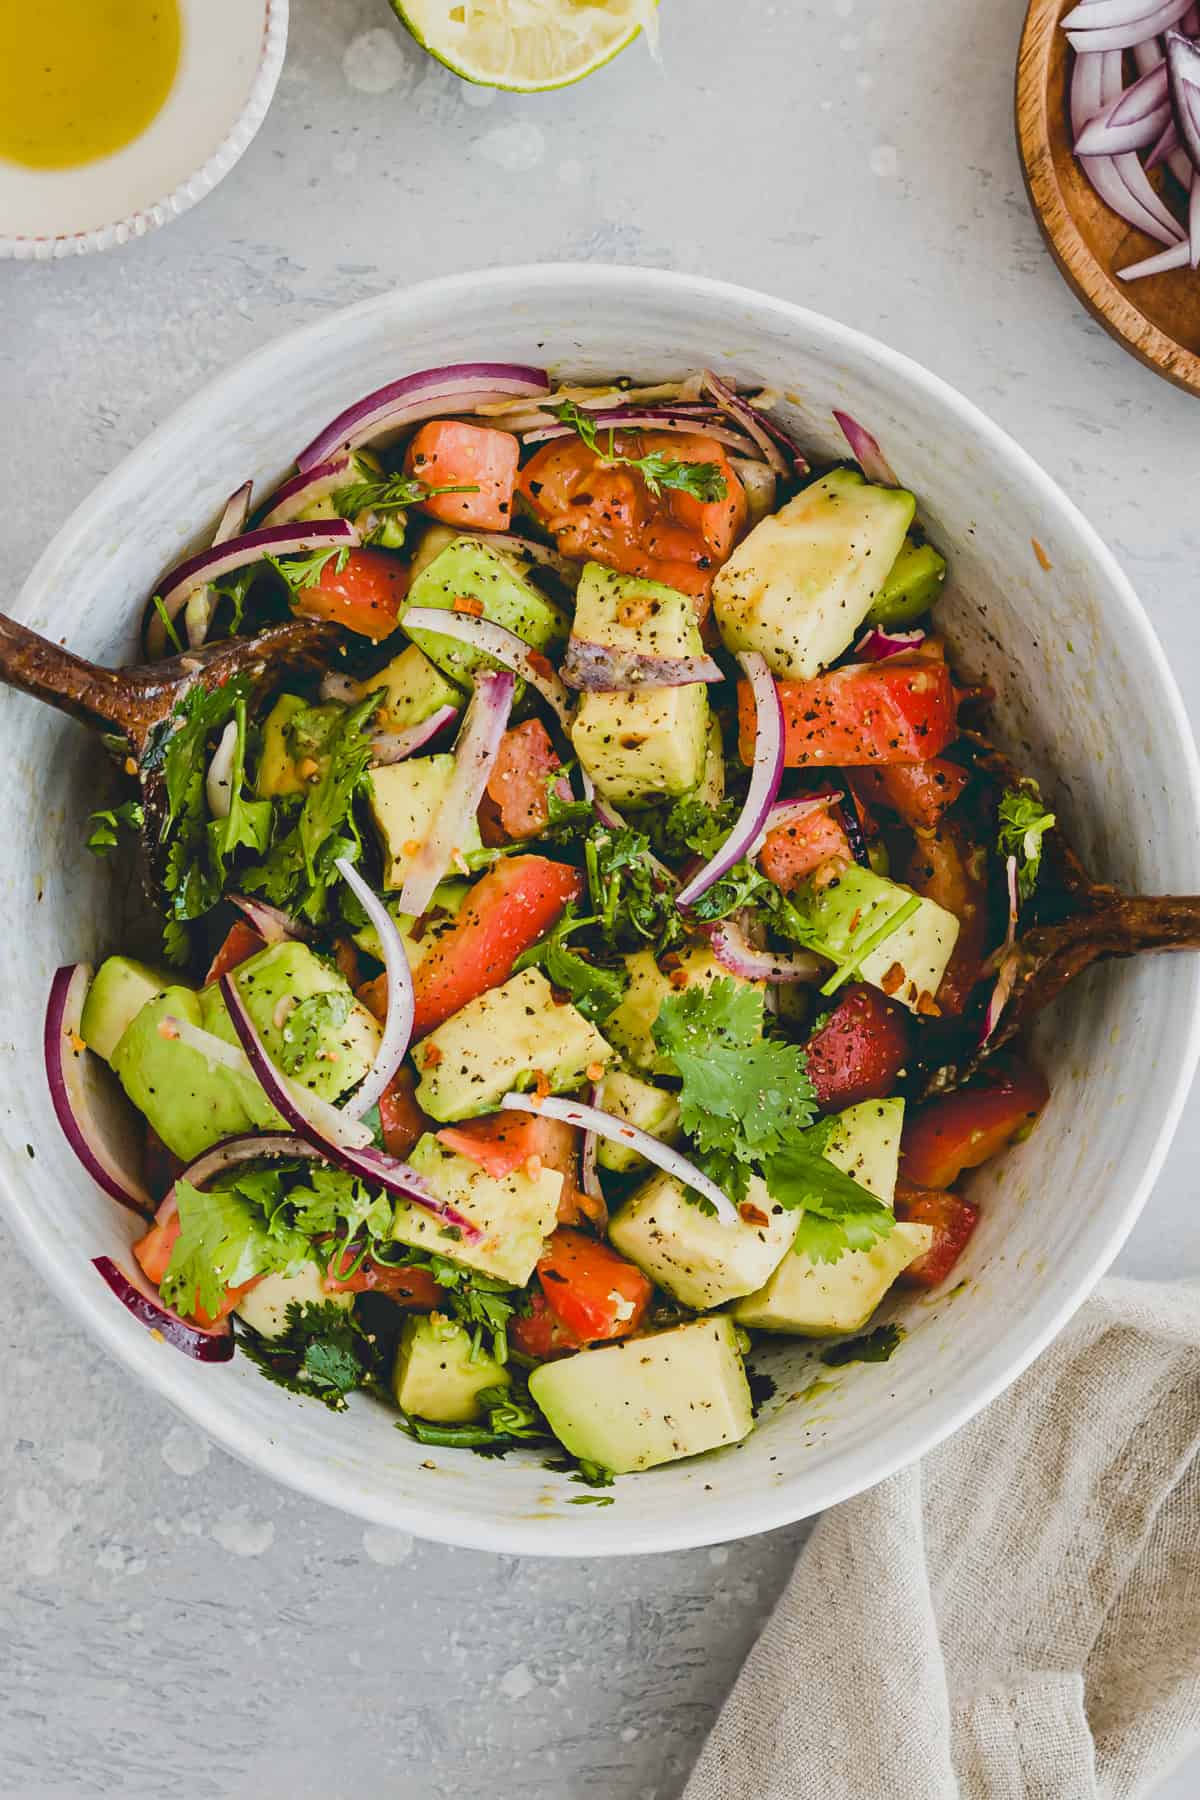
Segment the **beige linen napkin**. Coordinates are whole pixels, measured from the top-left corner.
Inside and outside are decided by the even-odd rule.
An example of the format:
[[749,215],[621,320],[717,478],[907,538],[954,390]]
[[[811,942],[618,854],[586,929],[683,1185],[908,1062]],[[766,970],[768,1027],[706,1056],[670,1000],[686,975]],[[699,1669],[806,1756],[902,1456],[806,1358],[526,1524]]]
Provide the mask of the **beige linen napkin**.
[[919,1465],[823,1515],[711,1735],[687,1788],[685,1800],[1118,1800],[1149,1794],[1200,1738],[1200,1283],[1150,1284],[1111,1279],[1012,1389]]

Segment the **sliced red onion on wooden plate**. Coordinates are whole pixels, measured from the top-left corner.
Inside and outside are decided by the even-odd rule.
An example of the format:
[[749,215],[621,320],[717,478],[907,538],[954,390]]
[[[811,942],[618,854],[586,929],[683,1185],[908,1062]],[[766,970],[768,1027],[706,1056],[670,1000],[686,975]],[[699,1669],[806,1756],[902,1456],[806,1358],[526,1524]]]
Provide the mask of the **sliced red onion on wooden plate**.
[[1169,31],[1166,38],[1166,53],[1171,94],[1179,133],[1186,147],[1195,171],[1200,172],[1200,45],[1176,31]]
[[298,470],[305,472],[332,457],[338,451],[381,440],[396,433],[408,425],[445,413],[459,413],[512,397],[542,397],[550,391],[545,371],[520,364],[466,363],[418,372],[386,385],[363,397],[332,420],[297,457]]
[[1113,155],[1154,146],[1171,120],[1171,102],[1166,64],[1160,61],[1090,118],[1075,139],[1074,149],[1076,156]]
[[390,1083],[408,1050],[415,1015],[415,999],[411,972],[404,944],[394,920],[384,904],[345,858],[335,859],[334,867],[362,905],[379,937],[385,971],[387,1001],[385,1022],[379,1050],[371,1069],[360,1086],[342,1110],[351,1117],[361,1119],[378,1101]]
[[230,893],[225,896],[230,903],[240,910],[268,945],[288,939],[307,941],[312,935],[311,930],[280,909],[251,896]]
[[673,687],[720,682],[725,678],[720,666],[709,656],[669,658],[656,657],[629,650],[620,650],[572,637],[569,641],[561,672],[562,681],[569,687],[585,692],[601,693],[633,690],[642,687]]
[[[317,1098],[306,1090],[298,1090],[275,1070],[231,974],[220,977],[220,989],[248,1064],[270,1101],[292,1130],[312,1144],[324,1160],[431,1213],[444,1226],[457,1230],[464,1241],[479,1242],[484,1234],[474,1222],[433,1194],[421,1175],[400,1160],[372,1147],[371,1133],[365,1127],[320,1100],[314,1109],[309,1103]],[[333,1114],[334,1127],[324,1129],[321,1121]]]
[[369,739],[373,763],[380,765],[389,765],[405,760],[428,745],[444,729],[458,718],[458,708],[448,704],[437,709],[425,720],[419,724],[397,732],[378,731]]
[[452,638],[490,657],[527,682],[554,711],[565,728],[569,729],[573,711],[571,697],[547,658],[514,633],[494,621],[471,614],[432,608],[413,607],[404,612],[400,622],[405,631],[422,630]]
[[687,882],[677,895],[676,903],[682,910],[692,905],[739,861],[752,853],[778,793],[784,766],[784,717],[776,683],[764,658],[759,652],[743,651],[737,658],[749,683],[755,704],[755,743],[750,784],[739,817],[721,849]]
[[621,1118],[584,1103],[557,1097],[539,1098],[529,1094],[509,1093],[500,1102],[504,1109],[557,1119],[640,1153],[644,1158],[709,1200],[724,1225],[738,1224],[738,1212],[727,1195],[683,1154]]
[[788,461],[784,456],[773,435],[763,423],[755,409],[737,395],[733,388],[711,370],[704,370],[702,377],[704,387],[712,396],[721,410],[736,422],[759,450],[762,457],[777,474],[785,476],[790,473]]
[[732,973],[746,980],[767,982],[773,985],[817,981],[821,979],[824,967],[818,958],[810,954],[780,955],[753,947],[738,923],[731,917],[707,928],[710,945],[717,960]]
[[[507,669],[480,672],[475,675],[475,688],[454,748],[455,767],[425,837],[411,862],[398,898],[400,911],[419,917],[427,910],[434,891],[466,839],[469,826],[474,819],[496,761],[511,709],[515,685],[514,673]],[[438,620],[453,616],[431,609]]]
[[869,627],[854,648],[854,655],[864,661],[884,660],[893,656],[911,652],[919,647],[926,639],[927,634],[920,628],[907,631],[877,625]]
[[271,526],[293,523],[312,506],[351,484],[351,460],[348,452],[343,451],[300,472],[281,485],[265,503],[261,526]]
[[107,1255],[93,1258],[93,1265],[116,1297],[137,1321],[194,1360],[213,1363],[230,1361],[234,1353],[234,1339],[231,1321],[227,1316],[208,1327],[184,1318],[161,1300],[153,1286],[136,1264],[130,1269],[123,1268]]
[[899,488],[901,484],[874,436],[848,413],[834,408],[833,416],[844,436],[854,458],[858,463],[866,480],[876,485]]
[[68,1143],[85,1170],[103,1191],[129,1209],[149,1217],[154,1203],[139,1174],[129,1168],[130,1151],[117,1143],[116,1110],[96,1079],[101,1070],[84,1043],[79,1030],[83,1008],[93,972],[89,964],[81,963],[59,967],[52,980],[43,1027],[43,1054],[52,1107]]
[[[1135,151],[1129,150],[1113,155],[1079,155],[1080,169],[1099,197],[1127,224],[1171,248],[1185,237],[1180,226],[1154,189]],[[1080,141],[1092,119],[1117,107],[1125,97],[1122,91],[1122,51],[1093,41],[1103,35],[1096,31],[1075,34],[1089,39],[1087,47],[1079,46],[1071,73],[1069,101],[1072,133]],[[1128,281],[1177,265],[1151,257],[1118,272],[1121,279]],[[1144,82],[1160,59],[1147,53],[1137,58]],[[1079,11],[1090,11],[1107,0],[1093,0]]]
[[359,542],[358,533],[349,521],[338,519],[261,528],[201,551],[176,566],[161,582],[156,592],[163,611],[151,605],[146,624],[146,642],[151,657],[163,656],[169,645],[163,615],[172,623],[193,593],[223,576],[263,561],[269,555],[282,557],[315,550],[339,547],[354,548]]
[[1123,51],[1166,31],[1177,23],[1191,7],[1193,0],[1084,0],[1060,21],[1073,47],[1082,52]]

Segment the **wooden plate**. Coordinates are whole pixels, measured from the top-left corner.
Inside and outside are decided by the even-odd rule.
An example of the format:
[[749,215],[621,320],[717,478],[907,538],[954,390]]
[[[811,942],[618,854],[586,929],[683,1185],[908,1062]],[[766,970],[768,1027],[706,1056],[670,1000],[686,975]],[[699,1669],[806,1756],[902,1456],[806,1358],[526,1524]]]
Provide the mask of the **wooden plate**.
[[[1200,273],[1183,269],[1124,285],[1113,272],[1156,252],[1163,247],[1127,225],[1101,201],[1086,182],[1073,155],[1067,100],[1067,80],[1072,52],[1059,23],[1075,0],[1031,0],[1021,41],[1016,88],[1017,135],[1027,189],[1038,221],[1062,275],[1094,317],[1142,362],[1183,389],[1200,396]],[[1157,170],[1150,179],[1180,198],[1172,177]]]

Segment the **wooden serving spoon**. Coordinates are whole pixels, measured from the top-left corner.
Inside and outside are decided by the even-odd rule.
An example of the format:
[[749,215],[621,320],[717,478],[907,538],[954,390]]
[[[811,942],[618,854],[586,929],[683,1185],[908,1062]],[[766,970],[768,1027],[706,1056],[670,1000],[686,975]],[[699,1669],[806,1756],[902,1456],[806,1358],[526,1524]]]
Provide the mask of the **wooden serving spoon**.
[[248,679],[251,703],[267,697],[288,674],[319,674],[328,668],[340,636],[336,627],[324,621],[297,620],[271,627],[254,637],[231,639],[151,664],[112,669],[90,663],[11,618],[0,614],[0,682],[56,707],[102,734],[122,773],[139,782],[144,810],[142,837],[149,871],[154,879],[160,862],[165,789],[160,751],[176,707],[197,683],[211,689],[238,675]]

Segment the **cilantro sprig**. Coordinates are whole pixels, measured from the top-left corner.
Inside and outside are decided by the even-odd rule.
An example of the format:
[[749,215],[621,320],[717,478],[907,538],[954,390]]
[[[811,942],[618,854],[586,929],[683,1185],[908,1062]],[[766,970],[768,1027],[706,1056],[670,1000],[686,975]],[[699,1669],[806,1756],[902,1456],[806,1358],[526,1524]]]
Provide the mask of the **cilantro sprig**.
[[319,585],[326,570],[331,566],[334,573],[340,574],[346,566],[350,549],[344,543],[283,558],[267,555],[266,560],[283,580],[292,598]]
[[1005,790],[999,804],[998,847],[1002,858],[1015,857],[1017,864],[1018,893],[1021,900],[1029,900],[1036,888],[1040,874],[1044,835],[1056,825],[1056,815],[1045,809],[1037,782],[1027,778],[1018,785]]
[[124,831],[135,833],[140,830],[144,822],[144,805],[134,798],[114,808],[94,811],[89,818],[92,829],[86,841],[86,848],[97,856],[107,856],[118,844]]
[[239,1333],[239,1346],[271,1381],[293,1392],[316,1398],[334,1411],[345,1411],[348,1394],[369,1384],[372,1372],[371,1347],[350,1311],[332,1301],[301,1304],[293,1301],[286,1308],[283,1333],[268,1340],[247,1332]]
[[552,932],[520,956],[514,965],[516,974],[532,966],[542,969],[551,985],[567,994],[578,1011],[593,1023],[602,1024],[620,1004],[629,985],[630,977],[625,967],[607,968],[568,946],[570,936],[597,923],[595,918],[580,918],[573,904],[568,907]]
[[333,496],[334,505],[343,517],[352,518],[363,512],[394,513],[438,495],[479,493],[479,484],[432,485],[416,477],[404,475],[391,475],[372,480],[363,480],[336,491]]
[[625,456],[616,450],[614,429],[609,430],[607,447],[600,442],[596,421],[574,402],[568,400],[551,409],[558,421],[575,431],[587,447],[607,462],[637,468],[651,494],[657,497],[664,488],[681,491],[705,503],[723,500],[727,494],[727,483],[718,463],[687,461],[669,458],[662,452],[653,452],[640,457]]

